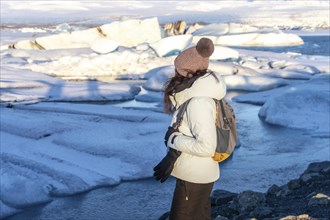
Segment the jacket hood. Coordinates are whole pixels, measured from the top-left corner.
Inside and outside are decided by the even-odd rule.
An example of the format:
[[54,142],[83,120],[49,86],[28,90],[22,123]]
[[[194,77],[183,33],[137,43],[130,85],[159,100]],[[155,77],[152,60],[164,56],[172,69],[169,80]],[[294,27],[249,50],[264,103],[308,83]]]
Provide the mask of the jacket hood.
[[217,79],[211,74],[207,74],[197,79],[190,88],[185,89],[182,91],[177,93],[170,97],[172,103],[175,107],[176,109],[182,104],[186,101],[194,97],[207,97],[214,98],[219,100],[223,98],[225,96],[226,92],[226,86],[223,80],[221,75],[217,73],[214,73],[217,78]]

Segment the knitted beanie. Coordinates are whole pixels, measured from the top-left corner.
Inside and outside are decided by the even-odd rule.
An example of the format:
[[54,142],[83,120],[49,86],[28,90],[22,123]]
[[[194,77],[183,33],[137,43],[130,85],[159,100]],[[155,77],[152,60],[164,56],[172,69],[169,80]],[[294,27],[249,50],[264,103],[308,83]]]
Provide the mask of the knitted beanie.
[[178,55],[174,61],[175,68],[179,74],[185,77],[189,74],[193,74],[201,70],[207,70],[209,65],[209,58],[212,54],[214,51],[214,45],[212,41],[208,38],[201,38],[197,43],[197,45],[186,50],[182,52]]

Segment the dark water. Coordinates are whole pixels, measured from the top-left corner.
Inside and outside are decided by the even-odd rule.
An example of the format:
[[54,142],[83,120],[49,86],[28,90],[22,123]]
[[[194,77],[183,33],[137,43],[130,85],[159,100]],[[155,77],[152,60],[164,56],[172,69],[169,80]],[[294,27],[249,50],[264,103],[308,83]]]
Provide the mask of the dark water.
[[303,39],[304,43],[303,45],[293,46],[289,46],[267,47],[231,47],[233,48],[237,48],[254,50],[265,51],[275,52],[282,53],[292,52],[299,53],[307,55],[315,55],[326,56],[330,56],[330,35],[325,35],[327,36],[299,36]]

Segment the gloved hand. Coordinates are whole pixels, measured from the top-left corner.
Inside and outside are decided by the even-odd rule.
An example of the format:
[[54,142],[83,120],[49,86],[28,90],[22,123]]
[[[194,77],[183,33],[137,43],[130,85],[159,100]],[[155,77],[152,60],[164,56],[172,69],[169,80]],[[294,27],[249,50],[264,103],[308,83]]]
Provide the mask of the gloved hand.
[[162,183],[167,180],[167,179],[170,175],[173,169],[175,163],[177,159],[181,154],[181,152],[176,150],[172,148],[169,148],[169,150],[166,156],[162,159],[158,165],[154,167],[154,174],[153,174],[156,180],[161,182]]
[[172,134],[175,132],[178,132],[178,130],[173,128],[174,127],[169,126],[171,127],[168,127],[168,129],[165,135],[164,140],[165,145],[167,148],[167,143],[169,138],[171,135]]

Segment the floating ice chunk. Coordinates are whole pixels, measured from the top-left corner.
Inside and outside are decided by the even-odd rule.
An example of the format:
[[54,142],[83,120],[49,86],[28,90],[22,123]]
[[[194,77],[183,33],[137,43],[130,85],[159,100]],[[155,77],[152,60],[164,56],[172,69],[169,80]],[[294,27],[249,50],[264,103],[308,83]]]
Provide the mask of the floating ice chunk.
[[208,35],[219,36],[228,34],[232,34],[251,33],[255,33],[263,31],[263,30],[245,24],[233,23],[226,24],[224,23],[213,23],[215,24],[210,24],[198,29],[194,33],[193,31],[193,35],[201,35],[203,36]]
[[287,88],[288,87],[279,87],[281,88],[277,88],[270,90],[258,92],[254,92],[236,96],[231,99],[233,100],[240,103],[246,103],[258,105],[262,105],[272,96],[283,93]]
[[199,35],[202,36],[207,36],[211,35],[215,36],[224,35],[228,33],[229,31],[229,25],[224,23],[213,23],[215,24],[210,24],[200,28],[192,33],[195,36]]
[[91,49],[95,52],[103,54],[112,52],[118,48],[119,44],[117,41],[111,40],[104,37],[103,38],[99,38],[94,41],[91,46]]
[[163,94],[158,92],[153,92],[149,91],[147,92],[146,92],[142,94],[137,95],[135,98],[135,100],[143,102],[156,102],[161,103],[163,100]]
[[72,32],[74,29],[67,23],[63,23],[58,25],[57,25],[55,29],[55,31],[60,33],[67,32]]
[[[149,71],[146,75],[147,78],[149,78],[148,81],[144,83],[143,88],[153,91],[163,91],[165,83],[172,77],[175,75],[175,71],[174,66],[170,65],[172,66],[166,66],[157,68]],[[149,79],[150,74],[151,76]]]
[[43,33],[47,32],[47,30],[40,28],[32,27],[34,28],[30,28],[24,27],[26,28],[22,28],[19,30],[23,33]]
[[224,62],[220,62],[210,61],[209,64],[209,69],[215,72],[217,72],[221,74],[222,75],[232,75],[237,73],[238,71],[238,69],[236,65],[232,63]]
[[323,77],[313,79],[305,83],[290,87],[282,93],[269,98],[262,107],[259,112],[259,116],[269,123],[294,128],[298,128],[311,130],[314,132],[318,132],[325,133],[329,136],[330,131],[329,126],[330,99],[329,95],[330,89],[329,87],[330,79],[328,74]]
[[7,204],[4,204],[0,199],[0,217],[1,219],[14,214],[18,212],[20,212],[20,210],[16,209],[6,205]]
[[150,47],[154,49],[159,57],[172,55],[177,54],[186,48],[192,41],[192,36],[190,35],[175,35],[177,36],[172,36],[164,38],[154,43],[152,43],[151,42]]
[[285,70],[292,71],[300,73],[316,74],[321,72],[319,71],[321,70],[319,70],[315,67],[311,65],[301,64],[298,64],[294,65],[288,65],[284,67]]
[[240,56],[239,55],[238,51],[235,50],[230,48],[216,45],[214,49],[214,51],[210,58],[210,60],[222,60],[231,58],[236,59]]
[[258,72],[250,68],[239,65],[234,63],[224,62],[218,62],[210,61],[209,68],[211,70],[219,73],[222,75],[234,75],[232,74],[241,75],[260,75]]
[[229,46],[284,46],[299,45],[303,44],[303,40],[298,36],[294,34],[276,33],[260,34],[256,33],[252,33],[250,34],[243,34],[229,35],[221,36],[216,40],[216,44],[224,45]]
[[254,91],[262,91],[271,89],[282,86],[287,85],[287,82],[282,79],[278,79],[269,77],[261,76],[252,76],[232,75],[227,75],[223,77],[227,86],[228,91],[229,90],[233,90]]
[[308,73],[304,73],[300,72],[292,71],[284,69],[271,69],[269,70],[259,70],[259,73],[261,73],[267,76],[282,78],[289,79],[309,79],[313,76],[312,75]]

